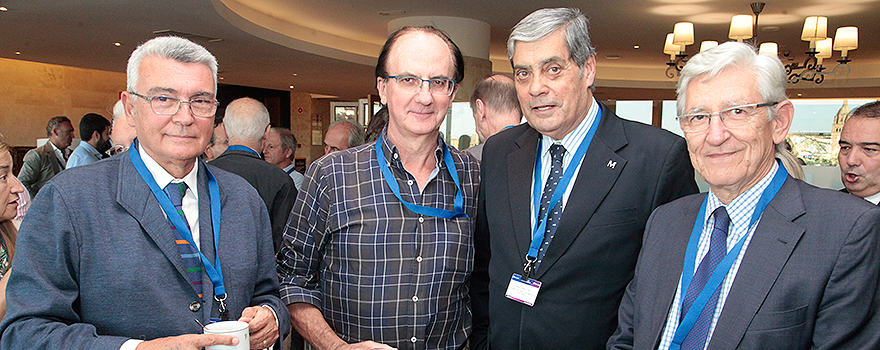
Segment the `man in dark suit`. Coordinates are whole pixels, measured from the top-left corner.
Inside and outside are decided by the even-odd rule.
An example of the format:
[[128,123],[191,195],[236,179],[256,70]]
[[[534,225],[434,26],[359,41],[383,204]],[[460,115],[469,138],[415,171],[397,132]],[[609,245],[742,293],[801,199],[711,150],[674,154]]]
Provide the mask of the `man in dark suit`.
[[596,64],[587,29],[588,21],[577,9],[539,9],[514,26],[508,44],[518,98],[528,124],[507,129],[490,138],[484,148],[475,244],[475,268],[471,280],[474,327],[472,342],[474,348],[513,349],[601,349],[616,327],[616,308],[634,269],[645,223],[651,211],[659,205],[697,191],[683,139],[659,128],[623,120],[593,98],[591,87],[595,80]]
[[270,117],[267,108],[260,102],[250,98],[241,98],[231,102],[227,107],[223,121],[229,141],[229,147],[219,156],[210,162],[210,164],[243,177],[250,184],[255,188],[262,198],[269,213],[272,229],[273,246],[276,252],[280,248],[282,236],[289,214],[297,196],[297,190],[292,180],[285,172],[262,159],[258,151],[262,149],[262,144],[269,132],[270,127],[269,122]]
[[57,116],[50,119],[45,130],[49,139],[43,146],[28,151],[24,157],[22,167],[19,173],[18,178],[27,189],[31,198],[35,197],[38,191],[55,175],[66,168],[67,159],[70,154],[67,148],[71,145],[74,134],[74,129],[69,119],[64,116]]
[[270,348],[289,328],[288,313],[279,298],[268,215],[256,192],[239,177],[198,160],[210,137],[216,108],[216,59],[204,48],[188,40],[175,37],[157,37],[138,47],[129,61],[127,91],[121,93],[128,122],[136,128],[138,139],[127,152],[90,166],[71,169],[58,175],[40,191],[19,231],[14,267],[7,289],[7,314],[0,325],[2,349],[96,349],[100,350],[199,349],[209,345],[237,345],[237,337],[204,333],[199,323],[228,319],[249,323],[251,349]]
[[775,146],[786,137],[795,110],[785,94],[787,79],[783,65],[775,55],[758,55],[752,46],[731,41],[693,57],[682,70],[678,88],[678,109],[680,125],[685,134],[692,163],[711,188],[709,193],[686,197],[658,208],[649,219],[634,279],[627,288],[619,310],[619,327],[608,343],[609,349],[880,349],[880,322],[878,288],[880,277],[880,208],[854,197],[834,191],[816,188],[792,177],[774,157]]
[[838,155],[839,164],[841,169],[841,178],[845,187],[844,191],[864,199],[876,205],[880,202],[880,101],[874,101],[858,107],[851,112],[842,129],[839,142],[840,148]]

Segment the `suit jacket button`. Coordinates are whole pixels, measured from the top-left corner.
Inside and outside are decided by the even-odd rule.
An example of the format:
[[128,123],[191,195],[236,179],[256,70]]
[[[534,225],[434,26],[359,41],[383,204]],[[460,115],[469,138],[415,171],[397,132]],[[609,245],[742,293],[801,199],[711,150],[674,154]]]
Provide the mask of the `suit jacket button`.
[[197,301],[193,301],[189,307],[189,309],[193,312],[197,312],[200,310],[201,306],[201,304]]

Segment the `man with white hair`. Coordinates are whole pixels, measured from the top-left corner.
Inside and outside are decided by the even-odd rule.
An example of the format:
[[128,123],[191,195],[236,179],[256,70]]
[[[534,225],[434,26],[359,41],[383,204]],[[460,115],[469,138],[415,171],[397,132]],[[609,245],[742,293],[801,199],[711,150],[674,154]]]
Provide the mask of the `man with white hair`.
[[731,41],[694,56],[683,68],[677,89],[678,120],[685,135],[692,164],[709,185],[710,192],[685,197],[655,209],[647,226],[633,281],[628,285],[619,310],[619,327],[606,346],[610,349],[880,349],[880,322],[878,284],[880,280],[880,209],[861,199],[835,191],[816,188],[788,175],[787,170],[774,157],[776,145],[785,139],[794,114],[793,104],[786,98],[786,75],[782,62],[774,55],[758,55],[752,46]]
[[113,106],[113,118],[111,124],[110,138],[112,145],[110,152],[110,155],[114,155],[122,152],[128,149],[136,136],[136,131],[134,127],[128,124],[125,114],[124,107],[121,99]]
[[231,335],[205,334],[201,324],[225,320],[236,320],[248,323],[250,349],[280,347],[279,335],[289,332],[288,311],[280,302],[268,214],[257,193],[240,177],[199,161],[210,137],[217,105],[217,65],[215,57],[201,46],[183,38],[159,36],[137,47],[129,60],[127,90],[122,95],[127,121],[135,127],[138,137],[127,152],[92,165],[65,170],[42,188],[23,222],[17,238],[15,264],[6,292],[8,310],[0,325],[0,349],[61,349],[104,350],[199,349],[214,345],[238,345],[239,339]]
[[286,173],[275,166],[263,160],[258,150],[262,149],[262,144],[270,130],[268,109],[260,102],[251,98],[241,98],[231,102],[227,107],[223,121],[225,126],[229,145],[226,151],[210,162],[210,164],[241,176],[256,189],[268,209],[272,228],[273,247],[278,251],[287,219],[297,195],[297,190],[292,180]]

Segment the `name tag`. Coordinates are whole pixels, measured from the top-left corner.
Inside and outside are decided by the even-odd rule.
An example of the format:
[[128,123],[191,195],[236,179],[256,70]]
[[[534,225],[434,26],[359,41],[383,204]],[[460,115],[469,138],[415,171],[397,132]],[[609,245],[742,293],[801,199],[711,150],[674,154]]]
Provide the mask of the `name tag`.
[[505,295],[506,298],[522,303],[531,307],[534,304],[542,284],[541,282],[530,278],[527,280],[523,280],[521,274],[513,274],[509,285]]

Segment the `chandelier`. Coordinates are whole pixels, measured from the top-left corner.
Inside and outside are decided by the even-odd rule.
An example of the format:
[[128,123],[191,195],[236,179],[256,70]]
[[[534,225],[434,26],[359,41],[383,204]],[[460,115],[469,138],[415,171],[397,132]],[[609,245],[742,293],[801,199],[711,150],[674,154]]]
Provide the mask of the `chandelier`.
[[[826,75],[838,75],[842,77],[847,76],[850,72],[848,52],[858,47],[858,27],[850,26],[837,28],[834,39],[827,37],[827,16],[810,16],[805,19],[801,40],[809,42],[809,49],[805,52],[807,56],[802,63],[793,62],[785,65],[789,83],[797,83],[801,81],[812,81],[818,84],[822,83]],[[688,58],[684,48],[694,43],[694,28],[692,22],[680,22],[675,24],[673,33],[667,34],[663,53],[670,55],[670,60],[667,64],[666,75],[669,79],[680,76],[680,72]],[[732,16],[728,38],[740,42],[754,37],[752,44],[757,46],[757,39],[753,34],[758,22],[758,16],[762,11],[765,4],[758,2],[749,4],[755,17],[747,14]],[[759,54],[767,54],[778,55],[778,44],[773,42],[764,42],[759,45]],[[823,64],[823,60],[832,57],[832,51],[841,51],[841,56],[837,65],[829,71]],[[718,45],[718,41],[702,41],[700,47],[700,53]],[[784,56],[788,57],[787,51]]]

